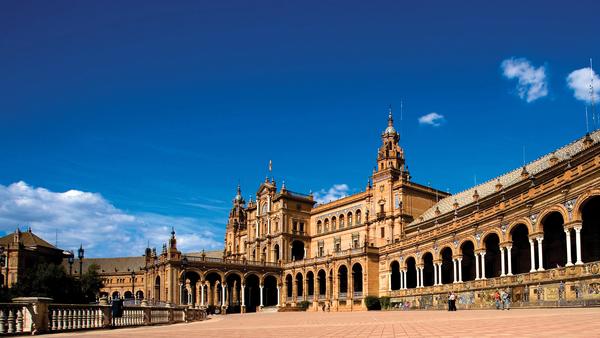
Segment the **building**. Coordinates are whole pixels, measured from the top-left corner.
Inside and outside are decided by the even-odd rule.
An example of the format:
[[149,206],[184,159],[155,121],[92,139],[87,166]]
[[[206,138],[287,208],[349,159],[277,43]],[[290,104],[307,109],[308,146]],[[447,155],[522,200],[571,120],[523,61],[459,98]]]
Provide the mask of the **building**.
[[187,255],[185,259],[176,249],[174,233],[169,245],[158,259],[158,264],[148,265],[146,281],[154,281],[154,299],[203,306],[216,306],[227,312],[256,311],[269,306],[294,306],[306,301],[312,311],[327,309],[341,311],[364,309],[364,296],[371,295],[390,298],[392,304],[409,302],[412,307],[443,307],[450,291],[457,293],[459,307],[489,306],[493,291],[500,287],[509,289],[517,305],[527,306],[530,301],[570,304],[588,304],[600,298],[600,130],[585,136],[520,168],[453,195],[412,181],[390,112],[387,126],[381,136],[382,143],[377,153],[377,165],[364,191],[326,204],[317,205],[313,197],[288,190],[284,182],[279,188],[273,178],[268,178],[259,185],[254,198],[245,203],[238,185],[226,229],[223,258],[209,259]]

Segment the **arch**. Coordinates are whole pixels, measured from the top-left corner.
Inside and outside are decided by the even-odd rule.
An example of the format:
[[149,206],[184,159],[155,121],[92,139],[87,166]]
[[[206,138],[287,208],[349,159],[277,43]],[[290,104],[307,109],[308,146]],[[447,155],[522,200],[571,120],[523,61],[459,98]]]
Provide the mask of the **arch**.
[[489,229],[480,237],[482,238],[481,245],[481,249],[486,249],[485,239],[489,236],[492,235],[496,235],[498,238],[500,242],[501,242],[504,236],[500,230],[496,228],[491,228],[493,229]]
[[246,277],[244,285],[245,285],[245,307],[247,312],[255,312],[259,309],[260,303],[260,279],[258,275],[254,273],[249,273]]
[[340,229],[344,228],[345,225],[344,222],[345,219],[344,214],[340,214],[338,218],[339,220],[339,227]]
[[352,265],[352,273],[353,287],[353,291],[354,295],[358,296],[362,296],[363,286],[363,269],[361,264],[357,262]]
[[279,262],[280,258],[280,249],[279,244],[275,244],[273,248],[273,255],[272,255],[274,263],[275,262]]
[[355,224],[358,225],[362,223],[362,219],[361,215],[362,217],[361,211],[359,208],[357,211],[356,209],[355,216]]
[[525,273],[532,269],[530,259],[530,246],[529,241],[530,227],[523,223],[519,223],[510,227],[510,232],[508,232],[508,236],[512,242],[512,247],[511,252],[512,258],[511,262],[512,268],[512,272],[515,274]]
[[326,293],[327,277],[325,270],[321,269],[320,269],[317,274],[318,282],[318,291],[319,296],[323,296],[323,299]]
[[507,241],[511,241],[513,240],[511,235],[514,228],[520,225],[522,225],[526,227],[528,233],[530,234],[534,232],[532,223],[531,222],[529,218],[523,217],[509,223],[506,232],[508,235]]
[[556,204],[545,209],[540,212],[537,218],[539,221],[537,222],[535,232],[542,232],[543,230],[543,224],[542,220],[546,218],[548,216],[553,213],[559,213],[562,217],[565,223],[569,221],[569,214],[568,210],[564,206],[560,204]]
[[542,248],[543,262],[544,268],[548,269],[566,265],[566,235],[564,231],[564,227],[565,219],[563,215],[560,211],[553,210],[543,214],[543,218],[540,218],[538,224],[539,228],[544,234],[544,238]]
[[432,252],[428,251],[423,254],[422,258],[423,268],[423,286],[433,286],[434,284],[434,275],[433,256]]
[[410,256],[405,260],[406,272],[406,288],[416,288],[417,282],[416,265],[416,261],[415,257],[411,256]]
[[263,286],[264,284],[263,293],[263,298],[264,306],[274,306],[278,304],[277,294],[277,290],[278,280],[276,276],[269,274],[269,275],[264,276]]
[[600,189],[592,189],[585,192],[577,198],[573,208],[573,215],[572,220],[577,221],[581,221],[583,220],[582,213],[582,209],[585,204],[594,197],[600,196]]
[[120,295],[119,291],[114,291],[112,294],[111,298],[114,299],[120,299]]
[[317,222],[317,233],[321,233],[322,231],[322,222],[323,221],[319,220]]
[[280,280],[280,275],[276,274],[278,273],[270,272],[265,272],[260,280],[260,282],[264,284],[267,277],[270,276],[274,277],[276,280],[278,285],[282,283],[281,278]]
[[223,276],[224,279],[227,279],[230,275],[235,274],[233,275],[238,275],[240,279],[243,279],[245,274],[238,270],[230,270],[226,272],[225,272]]
[[303,242],[299,240],[295,240],[292,242],[291,255],[291,259],[294,261],[300,260],[304,259],[304,255],[305,247],[304,242]]
[[347,215],[347,226],[350,227],[353,225],[353,214],[352,212],[348,212]]
[[393,290],[399,290],[400,288],[400,265],[398,261],[394,260],[390,263],[390,268],[389,266],[390,272],[390,289]]
[[461,264],[462,268],[462,281],[468,281],[475,280],[476,274],[475,243],[470,239],[466,239],[461,242],[460,248],[460,252],[462,256],[462,260]]
[[331,219],[331,229],[332,231],[336,230],[337,222],[337,220],[335,216],[334,215]]
[[467,236],[460,241],[458,246],[459,250],[458,249],[459,254],[462,254],[461,248],[465,243],[470,241],[473,245],[476,251],[477,248],[478,250],[477,241],[474,236]]
[[156,302],[160,302],[161,300],[160,293],[161,295],[161,287],[160,289],[161,283],[160,276],[156,276],[154,283],[154,299]]
[[582,227],[580,232],[581,244],[581,260],[586,263],[600,260],[600,195],[594,195],[586,200],[582,205],[581,208]]
[[126,291],[123,296],[124,296],[124,299],[133,299],[133,295],[131,291]]
[[304,290],[304,286],[303,281],[304,283],[303,275],[301,272],[297,272],[295,277],[296,287],[297,292],[296,293],[298,300],[303,300]]
[[241,299],[242,291],[241,293],[242,281],[242,275],[237,273],[232,273],[230,274],[225,274],[225,282],[224,286],[225,290],[225,294],[226,313],[241,313]]
[[500,241],[500,237],[496,231],[490,231],[483,237],[482,242],[482,248],[484,248],[486,253],[484,257],[485,271],[485,278],[497,277],[501,275],[501,262]]
[[143,300],[144,298],[144,292],[142,290],[138,290],[137,292],[136,290],[135,298],[138,300]]
[[416,261],[416,256],[413,254],[409,254],[403,261],[403,265],[401,262],[401,267],[405,268],[403,269],[408,269],[408,260],[412,258],[412,261],[413,259],[415,263]]
[[328,232],[330,230],[329,227],[329,219],[327,218],[326,217],[323,223],[324,228],[324,232]]
[[306,279],[307,289],[306,291],[307,297],[310,296],[314,296],[314,274],[312,271],[308,271],[307,273],[306,271]]
[[285,280],[286,292],[286,296],[289,300],[290,299],[293,297],[293,278],[291,274],[287,274]]
[[346,297],[348,290],[348,270],[347,265],[343,264],[338,267],[338,296],[342,299]]
[[214,269],[210,269],[204,273],[205,289],[205,301],[207,305],[215,306],[222,306],[222,281],[224,280],[222,272]]
[[453,282],[454,267],[453,266],[453,251],[451,247],[447,246],[442,248],[440,252],[440,258],[442,262],[442,273],[441,280],[442,284],[448,284]]

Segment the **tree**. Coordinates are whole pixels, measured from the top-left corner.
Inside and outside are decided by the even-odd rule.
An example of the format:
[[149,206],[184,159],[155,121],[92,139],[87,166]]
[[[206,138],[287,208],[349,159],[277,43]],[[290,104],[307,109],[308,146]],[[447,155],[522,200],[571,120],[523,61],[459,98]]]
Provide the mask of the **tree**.
[[95,302],[99,294],[100,290],[103,286],[102,280],[99,273],[100,266],[96,264],[91,264],[86,272],[82,277],[80,282],[81,286],[81,290],[83,297],[84,302],[88,303]]

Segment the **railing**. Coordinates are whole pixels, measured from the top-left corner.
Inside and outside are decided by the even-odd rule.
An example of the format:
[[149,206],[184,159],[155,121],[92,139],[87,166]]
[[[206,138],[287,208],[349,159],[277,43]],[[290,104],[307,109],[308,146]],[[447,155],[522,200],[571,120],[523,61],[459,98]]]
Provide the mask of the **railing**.
[[339,299],[346,299],[347,297],[347,293],[345,292],[342,293],[341,291],[338,296]]
[[96,304],[91,305],[75,304],[53,304],[49,298],[23,297],[13,299],[13,303],[0,303],[0,335],[33,334],[48,332],[64,332],[91,329],[127,327],[197,321],[206,319],[206,310],[197,308],[175,307],[161,307],[147,306],[145,302],[140,306],[123,306],[121,316],[113,316],[112,306],[105,303],[100,305]]
[[24,304],[0,303],[0,334],[20,334],[30,332],[30,330],[25,329],[24,325],[25,317]]
[[324,294],[319,294],[318,297],[319,300],[323,300],[326,299],[326,295]]
[[353,297],[354,299],[358,299],[362,298],[363,294],[363,292],[361,291],[356,291],[354,292],[353,293]]
[[242,265],[259,266],[264,266],[278,268],[280,267],[279,263],[275,262],[257,261],[248,260],[232,259],[226,259],[214,257],[200,256],[186,256],[189,262],[202,262],[224,264]]

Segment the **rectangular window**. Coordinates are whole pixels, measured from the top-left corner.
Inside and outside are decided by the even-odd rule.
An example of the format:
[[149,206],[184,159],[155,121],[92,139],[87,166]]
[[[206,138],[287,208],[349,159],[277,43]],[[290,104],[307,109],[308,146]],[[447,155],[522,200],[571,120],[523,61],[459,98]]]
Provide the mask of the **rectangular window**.
[[334,248],[335,252],[337,252],[341,251],[341,238],[339,237],[335,237],[334,240]]
[[324,243],[323,241],[319,241],[318,244],[318,256],[320,257],[324,256]]
[[385,229],[383,226],[381,229],[380,227],[381,237],[381,238],[385,238]]

